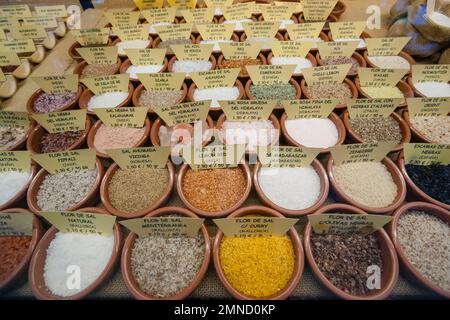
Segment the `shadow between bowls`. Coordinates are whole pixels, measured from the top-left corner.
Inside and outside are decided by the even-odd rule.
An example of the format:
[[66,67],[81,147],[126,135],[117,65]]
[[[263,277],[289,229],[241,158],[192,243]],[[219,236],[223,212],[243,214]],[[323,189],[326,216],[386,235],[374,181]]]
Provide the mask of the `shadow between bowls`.
[[339,0],[336,4],[334,8],[333,8],[331,13],[338,18],[346,11],[347,6],[344,2]]
[[[344,83],[346,83],[349,87],[351,91],[352,95],[351,99],[357,99],[358,97],[358,91],[355,85],[350,79],[346,78],[345,78],[343,82]],[[308,90],[307,89],[307,85],[305,79],[302,79],[300,84],[301,90],[304,96],[308,99],[315,99],[310,95]],[[346,108],[346,104],[344,103],[339,103],[335,108],[335,110],[338,110]],[[315,98],[318,99],[320,98]]]
[[[300,99],[302,95],[302,91],[299,84],[298,83],[294,78],[290,78],[289,83],[294,87],[296,94],[294,100],[296,100]],[[246,84],[245,87],[245,94],[248,99],[249,100],[253,100],[255,99],[253,95],[251,93],[251,89],[250,89],[253,84],[251,79],[249,79]],[[274,111],[279,111],[284,109],[284,106],[281,104],[277,104],[274,109]]]
[[[151,126],[150,139],[153,146],[160,146],[159,131],[161,127],[166,125],[164,121],[162,119],[158,117],[154,122],[152,128]],[[214,128],[214,123],[210,115],[207,115],[206,121],[210,130]],[[203,146],[206,146],[210,141],[212,137],[210,135],[208,138],[203,141]]]
[[[269,117],[269,120],[272,122],[274,129],[276,133],[273,138],[270,144],[271,145],[275,145],[278,141],[279,143],[280,133],[280,123],[276,116],[272,113]],[[217,130],[218,130],[217,135],[221,143],[225,145],[226,143],[225,135],[222,129],[223,125],[226,120],[226,116],[225,113],[221,113],[223,114],[218,118],[216,126]],[[246,150],[246,154],[254,153],[254,152],[247,149]]]
[[[139,99],[143,91],[146,90],[146,89],[143,84],[140,84],[134,91],[132,98],[132,101],[133,105],[138,107],[142,105],[139,104]],[[188,92],[187,86],[185,82],[183,82],[181,90],[182,90],[182,94],[180,98],[177,103],[182,103],[185,101],[187,94],[187,90]],[[148,113],[150,113],[154,114],[156,112],[151,108],[150,107]]]
[[[127,72],[128,68],[132,65],[131,60],[127,58],[121,65],[119,69],[119,73],[122,74],[127,74]],[[156,73],[162,73],[166,72],[168,63],[168,61],[166,57],[164,57],[163,64],[163,66],[161,70]],[[132,84],[140,84],[140,80],[137,78],[133,78],[130,74],[129,78]]]
[[[75,108],[78,104],[81,95],[83,90],[83,88],[79,83],[77,93],[74,99],[69,102],[65,105],[54,111],[54,112],[58,112],[67,110]],[[45,92],[41,89],[39,89],[33,93],[28,100],[26,106],[28,114],[33,114],[37,113],[34,109],[34,104],[37,98],[42,94]]]
[[421,200],[425,201],[438,206],[447,210],[450,210],[450,204],[446,204],[438,200],[433,198],[420,189],[412,180],[409,176],[406,169],[405,165],[405,161],[403,151],[401,151],[398,156],[397,160],[397,164],[400,171],[405,181],[409,191],[416,197]]
[[[41,142],[44,135],[47,131],[41,126],[37,125],[30,134],[27,141],[27,150],[33,153],[43,153],[39,146],[40,142]],[[78,149],[85,144],[89,132],[91,128],[91,122],[88,116],[85,123],[85,128],[81,137],[66,149],[60,151],[67,151],[71,150]]]
[[[102,120],[97,120],[94,125],[91,129],[88,135],[87,139],[88,147],[96,149],[95,146],[95,137],[98,130],[103,124]],[[146,117],[145,121],[145,125],[144,128],[145,128],[143,136],[135,143],[135,145],[130,146],[130,148],[139,147],[140,147],[144,145],[148,139],[150,133],[151,127],[151,121]],[[107,154],[96,150],[96,153],[98,157],[105,159],[109,159],[111,157]]]
[[[334,124],[338,132],[338,142],[334,145],[340,145],[344,143],[346,136],[346,132],[345,127],[342,121],[339,116],[335,112],[331,112],[327,119],[331,120]],[[286,126],[287,114],[288,113],[284,112],[281,117],[280,122],[281,130],[284,137],[289,145],[294,146],[301,147],[305,147],[296,141],[288,132]],[[330,148],[324,148],[320,152],[320,154],[325,154],[330,152]]]
[[397,187],[397,194],[395,198],[392,203],[388,206],[384,207],[370,207],[355,201],[350,196],[346,194],[336,181],[333,170],[333,158],[334,157],[330,156],[327,161],[326,168],[327,172],[332,188],[337,196],[345,202],[362,210],[368,213],[377,214],[390,214],[397,208],[402,204],[406,196],[406,184],[401,172],[394,162],[387,157],[386,157],[380,162],[384,164],[391,175],[393,180]]
[[245,176],[246,180],[246,186],[243,194],[239,201],[232,206],[227,209],[221,211],[215,212],[209,212],[196,207],[191,204],[186,197],[184,193],[183,182],[185,176],[187,171],[191,170],[189,165],[185,163],[182,165],[178,173],[176,186],[178,194],[184,205],[190,210],[202,217],[209,218],[219,218],[227,216],[241,207],[247,199],[250,193],[252,185],[251,172],[248,163],[244,160],[239,164],[239,168],[241,169]]
[[[85,109],[87,110],[87,114],[91,116],[97,116],[95,112],[94,113],[95,108],[92,109],[92,110],[88,108],[88,104],[90,100],[94,95],[92,91],[87,88],[86,88],[81,95],[79,101],[79,105],[80,109]],[[124,107],[128,106],[131,100],[134,93],[134,87],[132,83],[133,82],[129,82],[128,89],[128,95],[124,101],[123,101],[118,105],[113,108],[116,108]]]
[[[381,229],[375,232],[382,253],[383,267],[383,271],[381,277],[381,288],[367,295],[353,295],[345,292],[334,285],[322,272],[315,261],[314,256],[312,252],[311,235],[313,231],[309,221],[305,226],[303,243],[305,247],[305,252],[307,260],[316,279],[330,291],[341,299],[352,300],[381,300],[387,298],[394,288],[397,282],[399,273],[399,267],[397,255],[394,246],[385,230]],[[337,203],[324,206],[315,212],[314,215],[320,214],[344,212],[354,214],[367,214],[366,212],[356,207],[350,205]]]
[[[48,248],[55,237],[55,236],[58,231],[55,227],[51,227],[44,235],[37,246],[31,260],[28,272],[29,284],[32,292],[35,297],[40,300],[79,300],[84,298],[93,292],[108,279],[111,277],[117,263],[118,263],[123,241],[123,236],[119,225],[115,223],[113,228],[114,244],[111,256],[105,268],[94,282],[85,289],[78,293],[67,297],[64,297],[53,294],[47,289],[44,277],[44,271]],[[93,207],[85,208],[77,210],[83,212],[101,214],[108,214],[105,210]]]
[[[199,270],[190,285],[179,292],[175,295],[163,298],[148,295],[140,289],[132,274],[131,267],[131,255],[135,240],[136,240],[136,234],[130,232],[126,239],[122,253],[121,264],[122,275],[126,286],[134,297],[139,300],[181,300],[187,297],[195,290],[205,277],[210,261],[211,251],[210,238],[207,230],[204,224],[202,224],[200,230],[205,242],[205,252],[202,264]],[[187,217],[194,218],[198,218],[195,214],[185,208],[175,207],[166,207],[155,210],[145,217],[157,217],[169,214],[178,214]]]
[[38,172],[38,166],[32,162],[30,168],[30,174],[26,182],[18,192],[14,195],[7,201],[2,204],[0,204],[0,211],[13,207],[19,203],[22,199],[26,198],[27,192],[34,178]]
[[[401,131],[402,138],[399,144],[393,148],[390,152],[397,152],[403,149],[404,143],[409,143],[411,139],[411,132],[408,125],[402,118],[402,117],[395,112],[393,112],[390,116],[397,122]],[[343,122],[348,135],[351,139],[353,141],[357,143],[364,143],[362,137],[356,132],[352,128],[350,122],[350,118],[348,110],[346,110],[343,115]]]
[[413,137],[420,142],[431,143],[435,143],[429,139],[422,134],[418,129],[413,126],[410,120],[409,114],[407,109],[405,108],[402,115],[408,126],[409,127]]
[[115,163],[110,166],[105,174],[101,184],[100,190],[100,194],[102,203],[107,211],[111,214],[118,217],[125,219],[134,218],[139,218],[144,216],[167,203],[172,193],[174,184],[175,176],[175,171],[172,164],[169,160],[167,163],[167,169],[169,173],[169,180],[165,190],[159,199],[158,199],[148,207],[134,212],[128,212],[117,209],[113,206],[110,200],[109,193],[109,185],[115,173],[119,170],[119,166]]
[[[78,74],[80,79],[81,78],[85,76],[82,75],[83,69],[89,64],[85,61],[81,61],[80,63],[76,65],[73,71],[73,74]],[[119,73],[121,62],[120,58],[117,58],[116,66],[113,73],[111,73],[111,75]]]
[[[404,98],[404,100],[396,107],[399,108],[406,107],[407,105],[406,98],[410,98],[414,97],[414,92],[406,82],[402,80],[400,80],[396,86],[401,92],[403,94]],[[354,80],[356,86],[361,97],[369,99],[373,99],[363,91],[360,84],[360,80],[357,76]]]
[[324,204],[327,199],[329,191],[329,181],[325,170],[321,163],[315,158],[311,164],[311,165],[317,173],[320,179],[320,185],[321,185],[319,197],[315,203],[315,204],[307,208],[299,210],[293,210],[284,208],[279,206],[272,201],[266,196],[259,183],[259,172],[262,167],[261,163],[258,161],[255,166],[253,170],[253,184],[255,188],[257,195],[264,205],[268,206],[281,213],[284,215],[295,217],[300,216],[304,216],[314,212]]
[[[312,54],[308,52],[305,58],[309,60],[310,61],[312,65],[311,67],[316,67],[317,65],[317,61],[316,59]],[[268,65],[272,65],[272,62],[273,54],[271,51],[268,55],[267,59]],[[302,76],[302,73],[294,73],[293,72],[292,77],[298,77]]]
[[[67,208],[63,211],[75,211],[83,207],[97,204],[99,197],[99,191],[101,182],[105,171],[101,162],[97,157],[96,162],[97,174],[92,188],[84,196],[80,201],[69,208]],[[37,203],[37,195],[40,188],[45,178],[49,173],[43,168],[41,168],[32,181],[28,189],[27,196],[27,203],[30,210],[34,213],[38,215],[41,210]]]
[[[223,62],[225,60],[226,60],[223,54],[219,54],[221,55],[217,58],[217,68],[220,69],[224,69]],[[263,54],[261,53],[259,53],[257,57],[261,62],[261,65],[268,65],[267,60]],[[243,74],[241,68],[241,70],[238,77],[242,82],[247,81],[249,78],[248,72],[247,74]]]
[[[218,119],[218,118],[222,113],[222,109],[219,105],[219,107],[210,107],[209,111],[209,115],[214,119]],[[194,98],[194,94],[197,87],[195,83],[194,82],[190,85],[187,96],[189,101],[193,102],[197,101]],[[244,96],[244,87],[241,82],[242,81],[236,80],[235,83],[235,87],[237,87],[239,91],[239,94],[236,100],[243,100]]]
[[[44,232],[44,230],[41,224],[39,219],[33,214],[33,222],[31,240],[26,254],[20,263],[16,266],[15,270],[8,275],[3,281],[0,281],[0,293],[6,292],[16,287],[20,284],[26,281],[26,275],[31,258],[34,251]],[[22,208],[11,208],[0,211],[0,215],[7,213],[26,213],[32,214],[32,212]]]
[[410,210],[422,210],[444,221],[448,224],[450,224],[450,212],[436,205],[424,202],[411,202],[403,205],[396,210],[393,215],[393,218],[388,226],[388,231],[396,250],[400,260],[407,271],[425,287],[450,300],[450,291],[447,291],[439,287],[424,276],[411,262],[402,247],[399,240],[397,229],[400,218]]
[[[406,60],[407,60],[410,65],[410,69],[408,70],[408,74],[412,73],[411,72],[411,66],[416,64],[416,62],[412,56],[407,53],[403,51],[400,51],[398,55]],[[363,54],[368,66],[374,68],[382,68],[378,66],[377,66],[371,62],[370,57],[369,59],[368,51],[364,51]]]
[[[351,57],[355,60],[356,60],[359,66],[359,67],[363,68],[367,67],[367,64],[363,56],[356,52],[354,52]],[[317,52],[315,57],[319,66],[324,66],[323,60],[322,60],[319,52]],[[357,76],[358,72],[357,70],[352,72],[352,70],[350,69],[347,75],[353,77],[353,76]]]
[[[288,298],[290,294],[294,291],[300,281],[304,267],[304,253],[302,244],[297,232],[294,227],[291,227],[288,232],[290,238],[294,249],[295,256],[295,264],[293,273],[286,287],[281,289],[276,295],[264,298],[268,300],[283,300]],[[261,299],[244,295],[235,289],[226,278],[220,260],[220,246],[222,239],[224,236],[223,232],[219,229],[215,237],[213,247],[213,257],[214,265],[217,275],[227,291],[235,298],[241,300],[250,300]],[[232,213],[228,218],[233,218],[242,217],[250,215],[257,215],[269,217],[283,217],[283,215],[273,209],[262,206],[253,205],[255,206],[250,206],[244,207]]]

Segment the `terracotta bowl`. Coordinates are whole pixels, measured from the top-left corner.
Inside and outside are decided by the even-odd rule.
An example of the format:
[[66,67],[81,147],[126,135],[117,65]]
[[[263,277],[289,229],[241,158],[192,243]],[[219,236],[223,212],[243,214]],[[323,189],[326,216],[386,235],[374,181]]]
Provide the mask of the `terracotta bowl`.
[[429,139],[420,131],[413,126],[410,120],[409,114],[406,108],[404,111],[403,109],[403,118],[406,122],[411,131],[413,137],[420,142],[431,143],[435,143]]
[[[371,37],[367,32],[363,31],[360,36],[360,38],[364,39],[371,38]],[[327,35],[330,41],[334,41],[332,35],[331,31],[332,30],[328,31]],[[366,46],[361,48],[356,48],[356,51],[363,52],[367,50]]]
[[[149,295],[142,291],[133,276],[131,268],[131,256],[135,241],[137,237],[136,234],[130,232],[126,239],[122,253],[121,262],[121,270],[125,285],[134,297],[139,300],[181,300],[186,298],[195,290],[205,277],[210,260],[211,252],[210,236],[209,238],[208,231],[203,223],[199,231],[204,238],[205,246],[205,251],[203,261],[201,266],[195,277],[189,286],[172,296],[161,298]],[[165,207],[156,210],[147,215],[146,217],[157,217],[169,214],[178,214],[186,217],[197,218],[195,214],[186,209],[178,207]]]
[[[119,260],[120,253],[122,248],[123,236],[119,225],[115,222],[113,229],[114,238],[115,238],[111,256],[105,268],[99,276],[90,286],[78,293],[68,297],[63,297],[50,293],[47,288],[44,277],[44,271],[48,248],[58,231],[55,227],[51,227],[44,235],[38,245],[33,255],[28,272],[29,284],[33,294],[38,300],[81,300],[96,290],[111,277]],[[108,214],[106,211],[98,208],[84,208],[77,211],[100,214]]]
[[449,211],[430,203],[422,202],[411,202],[403,205],[394,212],[393,219],[388,226],[388,231],[396,250],[400,260],[407,271],[418,281],[427,288],[448,299],[450,299],[450,291],[447,291],[437,286],[422,274],[411,262],[402,247],[400,243],[397,230],[399,221],[402,215],[407,213],[410,210],[422,210],[444,221],[448,224],[450,224],[450,215]]
[[[302,94],[302,91],[300,86],[297,81],[293,78],[292,77],[289,81],[290,84],[295,88],[296,94],[295,98],[296,100],[301,98]],[[245,92],[246,96],[249,100],[253,100],[255,99],[251,93],[250,88],[252,85],[253,84],[251,79],[249,79],[246,84],[245,87]],[[277,110],[284,109],[284,106],[281,104],[277,104],[274,109]]]
[[421,201],[425,201],[450,211],[450,205],[437,200],[433,198],[421,190],[412,180],[409,176],[406,170],[404,156],[403,151],[398,155],[397,161],[397,165],[402,174],[408,188],[412,195]]
[[[158,48],[159,45],[162,41],[160,37],[158,36],[153,40],[152,44],[152,48]],[[174,55],[174,54],[170,48],[171,47],[168,47],[166,53],[166,57],[169,58],[173,57]],[[192,34],[191,33],[190,39],[193,45],[194,44],[196,43],[196,37]]]
[[[411,56],[407,53],[403,51],[399,51],[401,52],[397,55],[401,57],[402,57],[408,61],[410,65],[410,66],[415,65],[416,63],[416,62],[412,56]],[[378,68],[378,66],[374,65],[370,60],[368,55],[368,51],[364,51],[363,54],[364,57],[369,67]],[[411,67],[410,68],[407,74],[411,73]]]
[[[153,124],[150,134],[150,139],[153,146],[160,146],[159,131],[160,127],[166,125],[164,121],[160,118],[157,118]],[[209,128],[212,129],[214,128],[214,123],[211,117],[208,115],[206,119]],[[207,139],[203,142],[203,146],[205,146],[210,142],[210,138],[208,139]]]
[[[134,91],[132,98],[132,102],[134,106],[140,106],[139,103],[139,99],[142,93],[145,89],[144,85],[142,84],[140,84]],[[179,100],[178,99],[178,103],[182,103],[185,101],[187,94],[188,91],[186,83],[183,82],[181,90],[183,91],[183,92]],[[149,113],[155,113],[153,109],[149,108]]]
[[[30,245],[29,246],[26,254],[20,263],[16,267],[14,271],[7,277],[2,281],[0,281],[0,293],[6,292],[16,287],[26,281],[25,277],[27,272],[30,260],[35,249],[44,232],[44,230],[39,219],[33,214],[33,226]],[[2,210],[0,214],[13,213],[27,213],[32,214],[31,212],[25,209],[21,208],[9,208],[11,209]]]
[[[352,58],[356,60],[358,63],[359,67],[364,68],[368,65],[367,64],[363,56],[356,52],[354,52],[352,56]],[[317,52],[315,58],[316,56],[317,64],[320,66],[324,66],[323,61],[320,56],[320,54],[321,53]],[[355,76],[359,73],[356,71],[357,72],[352,72],[351,69],[347,75],[348,76]]]
[[[222,131],[222,127],[226,119],[225,113],[224,113],[218,118],[216,127],[218,131],[218,137],[222,144],[226,144],[225,138],[225,134]],[[272,123],[277,133],[276,134],[273,139],[271,143],[271,145],[275,145],[279,140],[280,132],[280,123],[276,116],[272,113],[269,118],[269,119]],[[246,154],[250,154],[255,152],[248,150],[246,150]]]
[[[220,69],[224,69],[223,62],[225,59],[222,53],[220,55],[217,60],[217,68]],[[267,60],[263,54],[261,53],[259,53],[257,58],[262,62],[262,65],[268,65]],[[249,75],[247,73],[246,75],[241,72],[240,71],[238,78],[242,80],[243,81],[247,81],[245,80],[249,79]]]
[[[78,74],[81,79],[82,77],[82,73],[83,69],[89,64],[85,61],[82,61],[76,65],[73,71],[73,74]],[[120,58],[118,58],[116,63],[116,67],[114,73],[112,74],[116,74],[119,73],[121,62]]]
[[361,209],[366,212],[376,214],[390,214],[403,203],[406,195],[406,185],[401,173],[393,161],[386,157],[380,162],[385,165],[387,169],[390,173],[397,188],[397,194],[393,202],[389,206],[376,208],[377,207],[370,207],[355,201],[348,195],[344,192],[337,182],[333,172],[333,158],[334,157],[330,156],[326,164],[326,168],[331,185],[334,191],[338,198],[351,205]]
[[[147,40],[149,40],[150,41],[146,48],[151,48],[152,46],[152,44],[153,40],[151,36],[149,36]],[[113,46],[117,46],[118,43],[122,41],[118,38],[114,40],[111,45]],[[126,54],[122,54],[118,53],[118,56],[121,58],[125,58],[126,60],[127,56]]]
[[[394,288],[398,279],[399,269],[398,261],[394,246],[391,241],[387,233],[382,228],[374,233],[378,239],[379,245],[382,252],[383,266],[383,271],[381,275],[381,288],[367,295],[352,295],[347,293],[333,285],[329,279],[327,279],[318,266],[315,260],[312,252],[311,235],[313,231],[310,223],[308,222],[305,228],[304,235],[304,244],[306,257],[316,279],[318,279],[321,283],[324,286],[339,298],[349,300],[379,300],[386,299],[390,294]],[[347,204],[331,204],[323,207],[316,211],[314,214],[334,213],[344,212],[354,214],[368,214],[362,210]]]
[[0,211],[13,207],[26,197],[27,193],[28,190],[34,178],[38,172],[38,166],[32,163],[30,169],[30,174],[26,182],[18,192],[12,197],[9,200],[2,204],[0,204]]
[[[87,88],[83,91],[83,92],[80,97],[79,104],[80,109],[85,109],[87,110],[87,114],[91,116],[96,116],[96,113],[93,111],[88,109],[88,104],[90,100],[94,95],[92,91]],[[125,107],[128,106],[132,98],[134,91],[134,87],[132,83],[130,81],[128,88],[128,95],[126,99],[121,103],[117,106],[115,108]]]
[[[399,125],[402,135],[402,139],[400,143],[390,151],[395,152],[402,150],[404,143],[408,143],[411,139],[411,132],[408,125],[397,113],[393,112],[391,116]],[[351,139],[353,141],[357,143],[364,143],[364,142],[360,135],[351,128],[349,112],[346,110],[343,115],[343,122],[348,135]]]
[[[317,62],[313,55],[310,53],[308,53],[305,58],[309,60],[311,63],[313,68],[317,66]],[[272,65],[273,52],[269,52],[267,60],[269,65]],[[303,74],[301,73],[293,73],[292,76],[297,77],[299,77]]]
[[[80,208],[89,206],[94,205],[98,203],[100,185],[105,171],[103,166],[100,160],[96,158],[97,175],[93,186],[89,192],[77,203],[71,207],[66,209],[65,211],[75,211]],[[30,210],[34,213],[38,215],[41,210],[37,203],[37,195],[40,188],[45,178],[49,173],[42,167],[33,179],[28,189],[27,196],[27,203]]]
[[[73,59],[78,61],[82,61],[83,59],[79,54],[76,49],[78,48],[82,48],[81,44],[76,41],[75,41],[70,47],[68,51],[68,55]],[[108,38],[108,41],[106,46],[110,46],[112,43],[112,42],[110,38]]]
[[[63,106],[57,110],[55,110],[55,112],[60,111],[64,111],[70,109],[76,108],[83,90],[83,87],[79,84],[77,94],[74,99],[64,106]],[[27,111],[30,114],[34,114],[36,113],[34,109],[34,103],[39,96],[45,92],[41,89],[39,89],[32,94],[28,100],[26,105]]]
[[[222,109],[220,106],[215,108],[211,107],[210,108],[209,114],[211,115],[213,119],[217,119],[220,115],[222,113]],[[244,87],[240,81],[236,79],[235,86],[236,87],[237,87],[239,91],[239,95],[237,99],[235,100],[243,100],[244,98]],[[195,102],[194,95],[194,93],[197,88],[196,84],[193,82],[190,86],[188,92],[188,100],[192,102]]]
[[245,189],[243,194],[240,200],[231,207],[225,210],[220,211],[216,212],[212,212],[206,211],[196,207],[189,202],[185,195],[183,187],[183,181],[187,171],[191,170],[188,164],[183,164],[178,172],[176,188],[177,186],[177,192],[184,205],[190,210],[202,217],[209,218],[216,218],[225,217],[240,208],[247,199],[250,193],[252,184],[251,178],[251,174],[248,162],[244,161],[238,165],[242,171],[243,171],[247,181]]
[[[42,153],[41,149],[40,149],[39,145],[42,140],[43,136],[47,131],[41,126],[37,125],[30,134],[27,143],[27,149],[32,153]],[[65,150],[61,151],[67,151],[76,149],[80,149],[85,143],[89,132],[91,127],[91,121],[87,116],[84,131],[81,137]]]
[[[349,79],[345,77],[344,82],[350,87],[352,94],[352,98],[350,99],[354,99],[358,98],[358,91],[356,87],[353,82]],[[302,79],[300,84],[301,90],[302,91],[304,96],[308,99],[314,99],[309,93],[306,89],[307,87],[305,79]],[[341,103],[343,104],[338,104],[335,108],[335,110],[340,110],[346,108],[346,103]]]
[[[288,234],[292,242],[294,248],[294,252],[296,256],[294,271],[291,278],[286,287],[280,290],[276,295],[264,298],[268,300],[283,300],[288,298],[290,294],[294,291],[300,281],[304,267],[304,257],[303,248],[297,232],[293,226],[288,232]],[[213,253],[214,266],[217,274],[220,280],[226,289],[235,299],[244,300],[254,300],[255,298],[244,295],[235,289],[227,279],[224,273],[220,260],[219,252],[222,239],[224,235],[222,231],[218,230],[214,240]],[[272,217],[283,217],[283,215],[273,209],[261,206],[246,206],[232,213],[229,217],[230,218],[242,217],[250,215],[256,215]]]
[[[346,135],[346,131],[343,123],[339,116],[336,113],[332,112],[328,117],[335,125],[338,132],[338,140],[336,145],[340,145],[344,143]],[[288,132],[286,126],[287,115],[285,111],[281,116],[280,123],[281,129],[283,136],[286,140],[288,145],[300,147],[304,147],[291,136]],[[330,153],[330,148],[325,148],[319,152],[321,154]]]
[[[233,31],[231,38],[232,41],[235,42],[240,42],[239,36],[235,33]],[[200,34],[196,37],[195,42],[196,44],[200,44],[203,39],[201,35]],[[213,50],[213,53],[221,53],[221,50]]]
[[[283,35],[279,32],[277,32],[275,36],[274,40],[280,41],[284,41],[284,39]],[[245,42],[247,38],[247,35],[244,33],[243,32],[240,36],[240,42]],[[266,53],[270,52],[271,50],[270,48],[266,49],[262,48],[261,51],[261,52]]]
[[[410,86],[404,81],[400,80],[396,86],[402,93],[404,97],[404,100],[398,106],[398,108],[407,107],[406,98],[414,97],[414,93]],[[356,77],[354,80],[359,93],[359,97],[371,99],[371,97],[369,96],[362,90],[359,77]]]
[[[119,71],[122,74],[126,74],[128,69],[132,64],[130,60],[128,59],[126,59],[121,65]],[[164,58],[163,67],[158,73],[162,73],[166,71],[168,63],[168,62],[167,58]],[[132,83],[140,83],[140,80],[137,78],[128,77]]]
[[347,5],[342,1],[338,1],[334,8],[333,7],[332,14],[338,18],[344,13],[347,7]]
[[[101,126],[103,124],[101,120],[98,120],[91,129],[88,135],[87,139],[88,147],[96,149],[95,148],[94,142],[96,133]],[[145,131],[143,137],[134,145],[130,147],[140,147],[144,145],[148,139],[150,131],[151,125],[151,121],[147,118],[146,117],[145,124]],[[109,159],[111,157],[105,153],[96,150],[96,153],[98,157],[105,159]]]
[[327,199],[329,190],[329,181],[325,170],[321,163],[315,158],[311,164],[311,165],[317,173],[320,179],[321,188],[319,197],[315,204],[307,208],[299,210],[294,210],[283,208],[276,204],[268,198],[262,189],[259,183],[259,172],[262,167],[261,163],[258,161],[255,166],[253,172],[253,184],[259,198],[263,204],[270,207],[284,215],[293,217],[304,216],[314,212],[324,204]]
[[[173,70],[173,66],[174,62],[178,60],[175,55],[169,60],[168,65],[168,72],[174,72]],[[211,53],[209,60],[211,62],[211,66],[212,65],[210,70],[215,70],[216,66],[216,58]],[[187,74],[186,77],[188,79],[190,78]]]
[[146,215],[165,204],[169,200],[172,193],[174,182],[175,171],[172,164],[169,160],[167,163],[167,169],[169,173],[169,180],[166,188],[164,192],[160,198],[150,206],[135,212],[128,212],[117,209],[113,206],[110,200],[109,195],[109,185],[114,175],[119,168],[119,166],[115,163],[109,167],[102,181],[100,192],[102,202],[106,210],[111,214],[125,219],[130,218],[137,218],[142,217]]
[[7,148],[2,151],[9,151],[22,150],[25,146],[26,148],[27,141],[30,135],[33,131],[36,125],[36,122],[32,119],[30,119],[29,123],[29,127],[28,129],[22,138],[20,139],[13,145],[8,148]]

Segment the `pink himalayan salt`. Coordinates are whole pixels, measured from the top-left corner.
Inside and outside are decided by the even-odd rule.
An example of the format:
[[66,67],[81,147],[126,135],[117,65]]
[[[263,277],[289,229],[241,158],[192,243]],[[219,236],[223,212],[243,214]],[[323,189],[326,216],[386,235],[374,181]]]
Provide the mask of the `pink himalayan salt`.
[[108,127],[102,124],[97,131],[94,138],[94,147],[97,151],[103,153],[107,152],[104,150],[112,149],[127,148],[135,146],[138,142],[145,134],[145,127],[141,128],[136,128]]

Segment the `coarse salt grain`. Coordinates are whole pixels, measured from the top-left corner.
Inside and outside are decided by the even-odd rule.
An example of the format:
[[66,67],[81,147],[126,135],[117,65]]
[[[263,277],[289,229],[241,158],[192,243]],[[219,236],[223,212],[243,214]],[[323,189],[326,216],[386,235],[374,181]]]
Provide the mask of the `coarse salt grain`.
[[250,19],[242,19],[240,20],[226,20],[222,23],[225,24],[235,24],[234,31],[244,31],[244,29],[242,23],[245,22],[252,22],[252,20]]
[[112,108],[116,107],[126,100],[128,96],[128,92],[110,92],[99,95],[96,95],[92,96],[88,102],[88,110],[91,110],[97,108]]
[[404,103],[404,96],[401,90],[397,87],[396,86],[392,87],[384,86],[380,86],[382,87],[361,87],[361,91],[362,91],[368,96],[375,99],[378,98],[387,98],[385,97],[403,99],[402,103],[403,101]]
[[293,73],[300,74],[302,73],[302,69],[312,67],[312,64],[310,60],[306,58],[298,57],[272,57],[271,62],[272,65],[296,65],[296,67]]
[[5,172],[0,172],[0,205],[2,205],[8,201],[13,197],[24,187],[27,182],[31,172],[25,172],[7,171]]
[[274,127],[272,121],[268,120],[246,122],[232,121],[225,120],[223,124],[222,131],[224,134],[225,143],[230,145],[239,144],[247,144],[247,151],[255,151],[257,146],[266,146],[271,144],[277,136],[278,132]]
[[384,68],[403,69],[410,69],[410,63],[404,58],[400,56],[368,56],[369,61],[379,68]]
[[[44,269],[44,281],[49,291],[58,296],[66,297],[74,295],[84,290],[97,280],[106,267],[113,251],[114,241],[114,236],[103,236],[90,234],[66,233],[58,232],[48,247],[47,252]],[[72,288],[68,286],[68,282],[70,274],[68,271],[70,266],[75,266],[79,268],[81,275],[79,288]]]
[[430,81],[428,82],[414,82],[414,86],[416,89],[418,91],[423,95],[427,97],[450,97],[450,84],[445,82]]
[[127,41],[121,41],[116,44],[118,48],[118,54],[122,55],[126,55],[124,49],[142,49],[147,48],[150,44],[150,40],[131,40]]
[[427,138],[435,143],[450,144],[450,116],[430,116],[428,117],[411,117],[410,120],[411,125]]
[[338,142],[339,134],[335,124],[328,118],[321,119],[317,118],[312,118],[310,119],[294,119],[285,121],[285,126],[288,134],[296,141],[300,144],[306,147],[317,148],[328,148],[334,146]]
[[134,79],[138,79],[137,74],[142,74],[157,73],[161,71],[163,69],[164,65],[131,65],[126,71],[130,76],[130,78]]
[[234,87],[222,87],[206,89],[196,89],[193,94],[194,101],[212,100],[210,108],[220,108],[218,101],[223,100],[237,100],[239,96],[239,91],[238,87],[232,86]]
[[308,208],[314,205],[317,201],[320,195],[321,187],[320,178],[316,171],[310,166],[306,167],[286,168],[270,168],[262,167],[258,173],[258,179],[260,187],[267,198],[280,207],[290,210],[300,210]]
[[223,40],[201,40],[200,43],[203,44],[214,44],[213,49],[213,51],[221,51],[221,49],[220,44],[225,43],[231,43],[234,41],[230,40],[225,40],[225,39]]
[[194,61],[188,60],[177,60],[173,63],[172,67],[172,71],[175,72],[184,72],[188,74],[185,76],[189,76],[189,72],[193,72],[206,71],[211,70],[212,66],[212,63],[208,60],[201,61],[201,60]]

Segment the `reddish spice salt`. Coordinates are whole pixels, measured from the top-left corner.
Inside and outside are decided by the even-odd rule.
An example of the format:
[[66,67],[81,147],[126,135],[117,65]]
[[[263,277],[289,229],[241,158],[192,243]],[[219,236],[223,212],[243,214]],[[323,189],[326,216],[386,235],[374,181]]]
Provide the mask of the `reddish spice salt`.
[[0,237],[0,282],[4,281],[18,266],[23,260],[26,255],[31,242],[32,236],[6,236],[4,237]]

